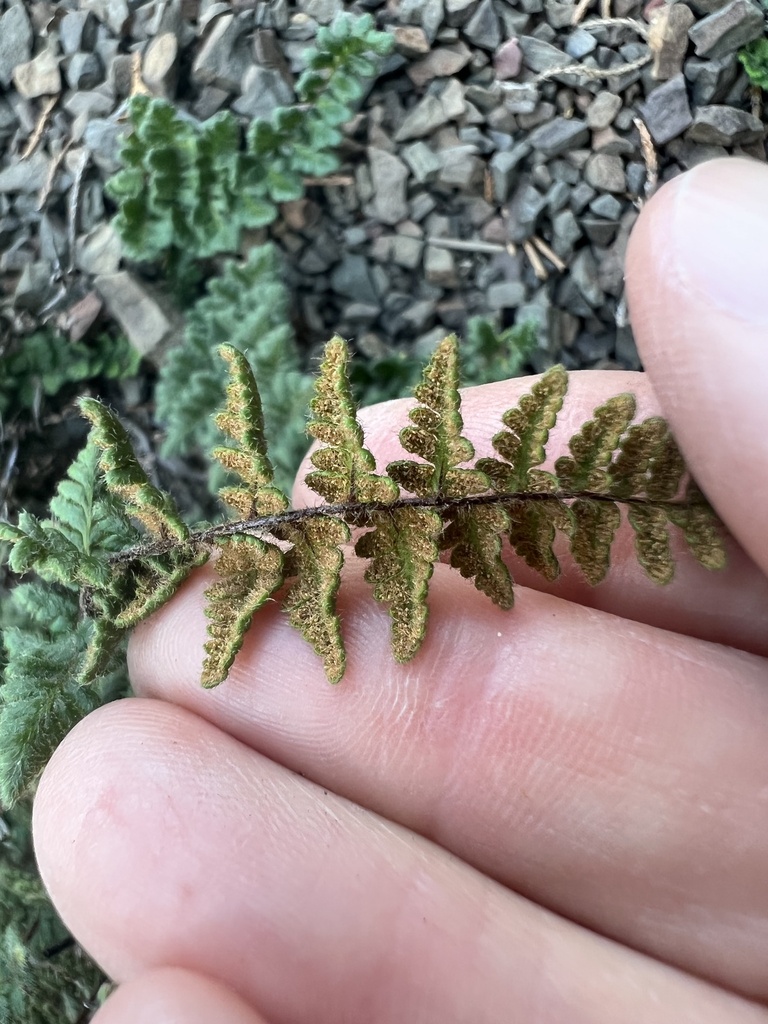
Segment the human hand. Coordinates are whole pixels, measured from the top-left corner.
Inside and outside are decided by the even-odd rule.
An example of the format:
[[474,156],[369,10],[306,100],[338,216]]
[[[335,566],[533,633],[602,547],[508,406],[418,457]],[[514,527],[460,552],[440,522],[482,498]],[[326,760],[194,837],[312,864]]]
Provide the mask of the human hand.
[[[636,392],[640,415],[666,414],[696,477],[734,536],[728,570],[711,575],[681,554],[675,583],[659,590],[641,576],[625,535],[607,582],[591,590],[565,560],[565,578],[548,586],[516,564],[517,607],[502,613],[448,567],[437,565],[430,592],[431,619],[424,647],[413,663],[397,666],[388,652],[389,620],[353,567],[339,601],[348,651],[348,670],[339,688],[328,687],[314,653],[274,609],[261,611],[227,682],[211,693],[198,685],[205,627],[202,571],[174,601],[136,632],[129,655],[137,699],[106,706],[81,723],[61,746],[40,783],[35,810],[36,844],[42,875],[73,934],[122,985],[97,1016],[98,1024],[140,1020],[157,1024],[331,1024],[455,1024],[768,1024],[768,467],[768,170],[755,163],[730,159],[701,166],[662,189],[641,215],[627,254],[630,309],[648,374],[576,373],[550,451],[604,398],[623,390]],[[467,435],[484,455],[499,416],[529,384],[518,379],[468,391],[463,409]],[[366,414],[368,443],[384,463],[394,455],[393,429],[405,420],[403,404],[389,404]]]

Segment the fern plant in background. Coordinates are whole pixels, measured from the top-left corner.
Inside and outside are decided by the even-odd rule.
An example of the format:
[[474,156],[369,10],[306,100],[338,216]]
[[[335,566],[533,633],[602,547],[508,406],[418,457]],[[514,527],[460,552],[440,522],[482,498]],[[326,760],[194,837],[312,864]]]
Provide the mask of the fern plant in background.
[[740,50],[738,56],[752,84],[768,92],[768,38],[763,37],[749,44]]
[[278,204],[302,197],[305,177],[326,175],[340,166],[336,150],[343,137],[338,127],[350,119],[364,90],[360,80],[376,75],[379,57],[389,52],[394,42],[392,36],[375,30],[372,16],[340,13],[330,27],[318,29],[315,48],[307,52],[307,69],[295,85],[299,105],[276,109],[270,119],[254,119],[247,129],[244,145],[238,120],[227,110],[200,124],[178,113],[168,102],[139,95],[131,99],[129,112],[132,128],[121,148],[122,169],[107,183],[107,191],[119,205],[114,224],[121,238],[125,255],[134,260],[153,261],[169,254],[173,266],[223,253],[238,253],[242,230],[267,226],[278,217]]
[[[188,316],[183,343],[171,350],[161,370],[155,393],[157,418],[167,430],[163,450],[166,455],[186,454],[195,449],[207,452],[222,439],[212,415],[223,402],[226,384],[226,368],[216,351],[223,338],[246,354],[263,384],[262,393],[267,436],[271,439],[275,471],[281,487],[288,488],[307,446],[303,417],[311,388],[311,378],[301,370],[299,353],[290,323],[288,292],[283,283],[277,253],[271,244],[252,249],[246,262],[226,261],[222,273],[209,283],[208,294],[197,302]],[[222,483],[222,472],[212,468],[212,490]]]

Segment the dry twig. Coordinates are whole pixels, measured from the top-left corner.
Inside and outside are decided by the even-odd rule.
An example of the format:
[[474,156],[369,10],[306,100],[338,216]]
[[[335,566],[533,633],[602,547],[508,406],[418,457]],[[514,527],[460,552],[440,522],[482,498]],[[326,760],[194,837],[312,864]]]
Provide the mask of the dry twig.
[[534,271],[535,275],[539,280],[544,281],[548,279],[548,272],[536,249],[530,240],[527,240],[522,243],[524,251]]
[[646,125],[639,117],[634,117],[633,122],[639,134],[641,150],[646,170],[646,181],[644,187],[644,199],[638,197],[637,205],[640,209],[644,202],[652,197],[658,184],[658,157],[649,131]]
[[563,272],[568,268],[565,263],[549,246],[544,240],[535,235],[531,237],[531,241],[541,254],[553,264],[559,272]]
[[22,161],[26,160],[33,154],[42,138],[49,118],[58,100],[59,96],[55,95],[49,97],[45,102],[41,111],[37,124],[33,133],[30,137],[20,157]]
[[54,185],[57,172],[67,152],[72,144],[72,140],[68,139],[67,141],[53,158],[51,162],[46,180],[39,197],[37,208],[38,212],[43,209],[49,197]]

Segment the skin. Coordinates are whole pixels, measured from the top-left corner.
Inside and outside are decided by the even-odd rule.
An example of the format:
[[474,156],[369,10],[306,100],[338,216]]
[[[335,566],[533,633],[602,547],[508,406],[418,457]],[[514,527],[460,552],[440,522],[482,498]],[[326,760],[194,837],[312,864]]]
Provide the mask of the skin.
[[[576,373],[550,455],[600,401],[624,389],[637,394],[640,413],[667,415],[695,475],[729,528],[729,568],[715,576],[682,555],[676,581],[661,591],[642,578],[623,535],[609,581],[592,591],[565,558],[563,579],[548,585],[510,560],[518,584],[515,610],[501,613],[446,565],[437,565],[431,586],[429,636],[415,661],[400,667],[388,656],[388,618],[351,564],[340,603],[348,652],[348,672],[339,688],[328,687],[315,656],[274,607],[260,612],[227,682],[211,693],[198,688],[205,628],[202,597],[209,578],[203,570],[134,636],[129,657],[137,697],[96,711],[69,735],[46,770],[35,803],[35,840],[42,875],[66,923],[121,987],[97,1015],[97,1023],[348,1024],[508,1024],[768,1024],[768,536],[764,520],[768,499],[768,302],[768,169],[756,163],[732,159],[702,165],[664,186],[641,212],[626,257],[631,318],[648,374]],[[515,380],[466,392],[465,429],[484,455],[500,415],[531,383]],[[366,413],[367,439],[382,464],[398,454],[391,436],[405,422],[407,403],[390,403]],[[309,504],[317,498],[299,485],[295,499]]]

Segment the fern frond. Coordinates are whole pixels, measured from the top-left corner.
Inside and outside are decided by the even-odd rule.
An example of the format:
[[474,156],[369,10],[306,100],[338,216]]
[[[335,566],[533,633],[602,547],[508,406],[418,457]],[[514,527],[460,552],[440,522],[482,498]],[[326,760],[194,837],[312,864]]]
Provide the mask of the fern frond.
[[311,460],[316,469],[306,475],[305,483],[329,502],[391,502],[399,496],[398,486],[388,477],[375,473],[375,458],[364,445],[363,431],[357,420],[357,409],[353,397],[347,368],[349,355],[346,343],[337,335],[326,346],[311,405],[312,417],[308,423],[306,432],[326,445],[312,454]]
[[462,435],[463,422],[460,411],[458,343],[456,335],[451,335],[438,345],[414,392],[418,405],[408,415],[414,425],[403,428],[399,436],[403,448],[425,460],[420,463],[409,460],[398,460],[387,465],[387,472],[399,485],[420,497],[462,497],[488,489],[488,478],[476,469],[459,468],[460,464],[469,461],[474,455],[474,449],[470,441]]
[[240,477],[243,486],[224,488],[218,493],[222,500],[239,512],[244,519],[272,515],[284,510],[289,504],[287,497],[273,483],[274,471],[268,455],[261,400],[253,373],[245,356],[231,345],[221,345],[218,352],[229,368],[229,383],[227,388],[225,409],[215,417],[215,423],[221,431],[228,435],[237,443],[237,447],[216,447],[212,454],[227,471]]
[[117,417],[95,399],[85,398],[80,400],[80,407],[83,414],[92,424],[91,440],[101,451],[100,462],[108,489],[123,501],[127,515],[139,520],[152,535],[161,540],[172,537],[179,541],[187,540],[189,531],[171,497],[151,484],[146,474],[139,464],[127,433]]
[[343,555],[338,546],[350,540],[350,529],[343,520],[328,515],[301,522],[297,525],[289,524],[273,531],[280,539],[290,542],[292,547],[286,559],[286,577],[297,577],[291,584],[284,602],[290,623],[303,635],[323,661],[327,677],[332,684],[338,682],[344,673],[345,655],[339,618],[335,608],[337,594],[340,586]]
[[450,564],[461,572],[462,576],[473,580],[477,588],[502,608],[509,609],[514,605],[513,581],[506,565],[502,558],[502,539],[510,530],[510,514],[500,505],[483,505],[460,510],[447,525],[441,538],[441,546],[451,548]]
[[237,653],[241,648],[245,634],[255,613],[283,583],[283,554],[277,546],[251,536],[227,538],[215,567],[218,580],[206,591],[209,640],[203,645],[206,653],[201,681],[204,687],[216,686],[225,679]]
[[391,645],[394,656],[398,662],[408,661],[418,652],[425,635],[428,615],[427,598],[428,585],[439,554],[438,542],[443,526],[442,517],[436,512],[428,509],[404,507],[375,514],[372,520],[373,528],[358,539],[355,550],[360,557],[371,559],[364,578],[373,585],[374,598],[388,605],[392,623]]

